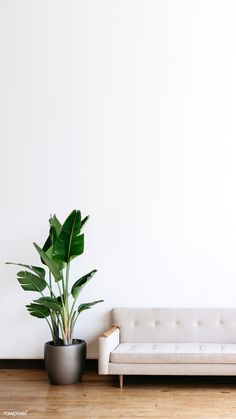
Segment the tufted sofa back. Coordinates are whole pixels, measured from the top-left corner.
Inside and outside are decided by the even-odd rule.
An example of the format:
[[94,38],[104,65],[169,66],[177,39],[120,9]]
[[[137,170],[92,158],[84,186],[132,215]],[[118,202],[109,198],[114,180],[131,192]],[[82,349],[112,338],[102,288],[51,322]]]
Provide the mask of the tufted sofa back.
[[236,343],[236,308],[114,308],[112,311],[112,323],[120,328],[120,338],[122,343],[129,342],[187,342],[230,343]]

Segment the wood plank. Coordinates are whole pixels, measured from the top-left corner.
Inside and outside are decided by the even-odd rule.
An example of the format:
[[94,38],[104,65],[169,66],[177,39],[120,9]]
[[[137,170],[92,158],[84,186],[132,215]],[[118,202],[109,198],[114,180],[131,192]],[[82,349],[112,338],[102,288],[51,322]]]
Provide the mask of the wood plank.
[[118,327],[113,325],[112,327],[104,332],[103,332],[102,336],[105,337],[107,337],[111,335],[114,331],[118,329]]
[[236,419],[236,379],[229,377],[201,377],[187,378],[181,377],[125,376],[125,384],[122,391],[119,387],[119,377],[99,376],[93,371],[86,371],[82,382],[69,386],[55,386],[48,384],[45,370],[11,370],[0,370],[0,417],[6,412],[18,411],[27,413],[26,417],[42,419],[47,418],[111,418],[159,418],[168,419],[172,418],[187,419]]

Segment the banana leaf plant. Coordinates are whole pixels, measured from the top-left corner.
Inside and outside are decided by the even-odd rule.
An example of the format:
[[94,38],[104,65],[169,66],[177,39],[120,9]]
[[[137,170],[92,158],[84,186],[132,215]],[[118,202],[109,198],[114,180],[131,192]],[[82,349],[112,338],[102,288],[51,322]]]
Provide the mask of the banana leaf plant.
[[49,220],[49,234],[45,243],[42,248],[35,243],[33,243],[36,250],[44,267],[33,266],[24,264],[7,262],[7,264],[17,265],[27,269],[21,270],[17,273],[17,279],[21,286],[26,291],[30,291],[37,292],[41,295],[31,303],[25,306],[32,316],[42,319],[46,319],[51,332],[54,345],[62,344],[67,345],[73,344],[73,338],[74,328],[79,315],[85,310],[89,309],[94,305],[104,300],[100,300],[84,303],[78,303],[78,299],[84,287],[92,278],[96,272],[96,268],[75,281],[71,288],[70,283],[70,267],[72,260],[81,255],[84,251],[84,236],[82,230],[89,217],[81,218],[81,212],[78,210],[73,210],[62,225],[54,214]]

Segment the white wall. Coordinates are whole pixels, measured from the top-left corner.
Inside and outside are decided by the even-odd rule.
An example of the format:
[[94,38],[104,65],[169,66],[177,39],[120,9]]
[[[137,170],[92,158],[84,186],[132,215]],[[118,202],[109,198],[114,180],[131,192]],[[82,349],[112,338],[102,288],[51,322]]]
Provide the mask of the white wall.
[[91,0],[87,1],[47,0],[0,0],[0,56],[1,220],[0,246],[1,250],[0,278],[1,286],[0,320],[1,334],[0,358],[39,357],[43,356],[43,343],[50,337],[46,322],[30,317],[24,307],[35,295],[23,292],[16,280],[17,269],[2,264],[8,260],[36,264],[38,259],[32,245],[33,240],[42,245],[47,233],[47,218],[54,212],[62,219],[75,207],[92,216],[86,232],[86,252],[73,266],[73,279],[96,267],[99,273],[83,292],[83,302],[104,297],[105,303],[81,315],[81,322],[77,324],[76,335],[89,341],[89,357],[97,356],[96,337],[109,323],[109,310],[114,306],[236,306],[236,196],[235,192],[236,168],[236,3],[232,0],[152,0]]

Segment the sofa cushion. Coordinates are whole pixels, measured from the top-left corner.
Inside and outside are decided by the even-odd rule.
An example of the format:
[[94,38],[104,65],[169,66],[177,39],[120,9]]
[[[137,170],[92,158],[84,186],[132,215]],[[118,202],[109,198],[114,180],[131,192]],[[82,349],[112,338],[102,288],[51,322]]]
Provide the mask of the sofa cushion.
[[154,342],[159,343],[170,343],[174,342],[179,343],[185,342],[194,343],[198,343],[202,342],[207,343],[236,343],[236,308],[114,308],[112,311],[112,323],[120,328],[120,343],[127,343],[131,342],[144,343]]
[[212,343],[131,343],[121,343],[110,354],[110,362],[115,363],[129,363],[133,364],[154,363],[205,363],[209,364],[220,363],[236,363],[236,344]]

